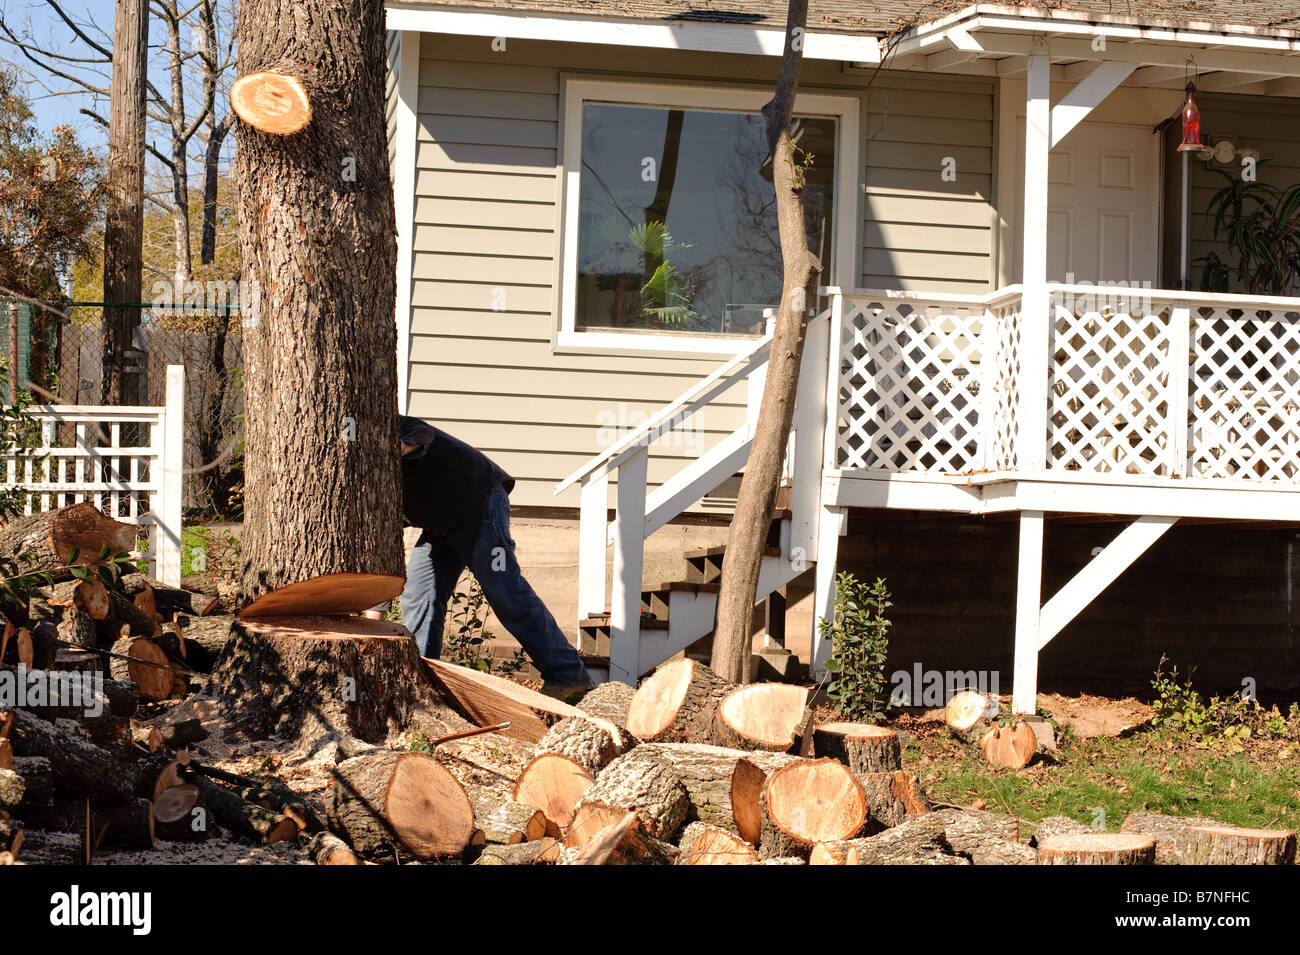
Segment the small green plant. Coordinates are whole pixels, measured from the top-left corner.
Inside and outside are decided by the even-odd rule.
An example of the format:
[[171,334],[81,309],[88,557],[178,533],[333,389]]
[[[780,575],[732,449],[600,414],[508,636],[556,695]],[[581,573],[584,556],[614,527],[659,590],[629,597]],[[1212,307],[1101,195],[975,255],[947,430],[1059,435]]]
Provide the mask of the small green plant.
[[488,610],[487,601],[477,580],[468,573],[462,577],[452,598],[448,624],[444,634],[442,658],[451,663],[489,673],[492,666],[488,642],[493,635],[484,627]]
[[1153,726],[1165,728],[1203,748],[1221,748],[1229,755],[1241,754],[1250,739],[1300,738],[1300,706],[1293,703],[1286,716],[1275,706],[1265,709],[1255,700],[1240,694],[1212,696],[1207,700],[1193,686],[1191,672],[1180,682],[1176,666],[1165,673],[1166,657],[1162,656],[1153,677],[1152,687],[1155,692]]
[[412,752],[419,753],[426,755],[434,755],[433,741],[421,730],[417,730],[412,733],[408,749]]
[[841,571],[836,580],[836,595],[833,618],[819,622],[822,638],[832,640],[832,656],[826,665],[829,674],[828,697],[835,702],[846,717],[855,721],[874,722],[883,719],[889,700],[884,669],[888,648],[888,633],[891,623],[883,614],[892,604],[883,578],[878,578],[870,585],[850,573]]

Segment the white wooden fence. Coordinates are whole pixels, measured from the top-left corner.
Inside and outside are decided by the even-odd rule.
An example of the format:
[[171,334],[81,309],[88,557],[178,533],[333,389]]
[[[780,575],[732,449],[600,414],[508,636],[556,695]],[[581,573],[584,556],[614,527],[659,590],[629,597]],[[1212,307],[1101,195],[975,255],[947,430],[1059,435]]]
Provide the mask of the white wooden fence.
[[182,503],[185,369],[183,365],[169,365],[166,374],[166,397],[164,406],[33,405],[27,412],[42,425],[40,447],[28,453],[5,456],[2,486],[22,489],[25,495],[24,513],[29,514],[89,501],[110,517],[148,529],[148,542],[133,555],[149,560],[151,577],[178,587],[181,575],[181,507]]

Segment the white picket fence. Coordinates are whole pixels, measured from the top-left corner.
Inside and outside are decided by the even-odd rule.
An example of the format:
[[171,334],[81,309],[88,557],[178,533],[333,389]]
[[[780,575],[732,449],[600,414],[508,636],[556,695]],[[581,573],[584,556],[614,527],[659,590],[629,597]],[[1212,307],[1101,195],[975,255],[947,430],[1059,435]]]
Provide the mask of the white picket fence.
[[149,560],[151,577],[178,587],[181,575],[181,511],[182,505],[185,369],[183,365],[169,365],[166,374],[165,405],[154,406],[33,405],[27,411],[41,426],[40,447],[28,453],[4,456],[2,487],[22,488],[26,499],[24,511],[28,515],[89,500],[109,517],[147,529],[148,543],[132,556]]

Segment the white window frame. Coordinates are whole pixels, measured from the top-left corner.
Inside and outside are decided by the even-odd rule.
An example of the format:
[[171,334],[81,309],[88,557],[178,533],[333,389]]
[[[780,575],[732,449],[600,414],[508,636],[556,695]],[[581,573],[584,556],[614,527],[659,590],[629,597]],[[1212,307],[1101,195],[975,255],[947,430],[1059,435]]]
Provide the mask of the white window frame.
[[[561,206],[561,254],[557,281],[560,319],[554,344],[555,352],[590,354],[682,354],[692,357],[729,357],[753,348],[754,338],[703,334],[671,334],[577,331],[576,326],[576,284],[583,105],[587,101],[668,108],[758,112],[771,97],[771,89],[599,80],[562,76],[564,92],[563,135],[560,163],[563,187]],[[859,97],[799,93],[794,107],[796,114],[835,118],[838,130],[832,262],[824,263],[823,284],[843,283],[856,287],[858,212],[858,129]]]

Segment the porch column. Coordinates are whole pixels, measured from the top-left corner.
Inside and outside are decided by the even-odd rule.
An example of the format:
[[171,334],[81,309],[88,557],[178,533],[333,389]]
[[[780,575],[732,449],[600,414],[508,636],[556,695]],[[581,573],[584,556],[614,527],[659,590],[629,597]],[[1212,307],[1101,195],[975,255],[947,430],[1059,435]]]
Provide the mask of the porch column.
[[1050,55],[1036,53],[1028,57],[1023,222],[1024,239],[1022,283],[1024,287],[1021,314],[1021,375],[1017,459],[1020,470],[1043,471],[1046,464],[1046,416],[1050,310],[1047,291],[1048,168],[1051,138]]
[[1022,715],[1033,714],[1036,710],[1037,671],[1038,667],[1044,516],[1040,511],[1023,511],[1020,517],[1020,530],[1016,603],[1016,621],[1013,672],[1013,712]]
[[821,636],[821,620],[833,620],[836,591],[835,585],[839,536],[847,531],[847,508],[822,507],[818,529],[818,545],[815,569],[814,590],[814,609],[810,650],[810,673],[813,680],[821,681],[826,675],[825,665],[832,653],[832,641]]

